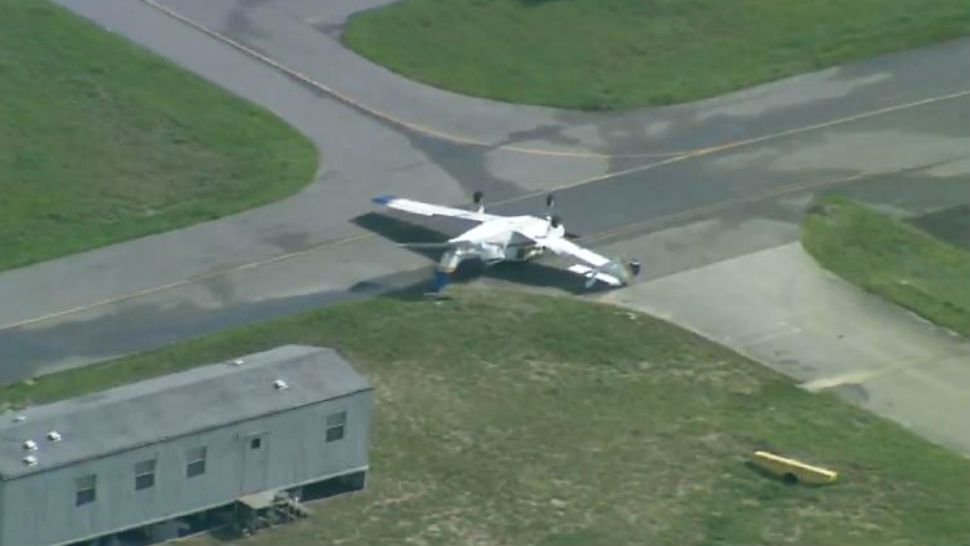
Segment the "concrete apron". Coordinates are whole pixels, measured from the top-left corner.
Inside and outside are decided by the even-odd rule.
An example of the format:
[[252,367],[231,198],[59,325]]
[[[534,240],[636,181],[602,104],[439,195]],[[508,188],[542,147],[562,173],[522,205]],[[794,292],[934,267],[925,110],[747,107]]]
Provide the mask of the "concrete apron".
[[797,380],[808,391],[833,390],[846,400],[895,421],[927,439],[970,456],[970,362],[970,342],[876,296],[867,293],[819,267],[797,241],[694,268],[593,298],[654,315],[693,331]]

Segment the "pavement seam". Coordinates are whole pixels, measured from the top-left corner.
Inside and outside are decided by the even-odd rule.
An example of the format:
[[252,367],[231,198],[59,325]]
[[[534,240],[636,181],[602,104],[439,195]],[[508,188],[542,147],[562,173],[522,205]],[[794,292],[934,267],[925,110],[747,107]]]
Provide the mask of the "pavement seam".
[[[823,390],[836,388],[844,385],[855,384],[864,384],[869,381],[897,373],[913,372],[918,374],[923,369],[935,365],[939,365],[942,359],[954,355],[944,354],[934,354],[926,357],[907,360],[889,366],[853,371],[831,376],[820,377],[799,383],[799,387],[811,392],[818,392]],[[766,366],[772,367],[766,362]],[[923,378],[928,380],[933,378]]]

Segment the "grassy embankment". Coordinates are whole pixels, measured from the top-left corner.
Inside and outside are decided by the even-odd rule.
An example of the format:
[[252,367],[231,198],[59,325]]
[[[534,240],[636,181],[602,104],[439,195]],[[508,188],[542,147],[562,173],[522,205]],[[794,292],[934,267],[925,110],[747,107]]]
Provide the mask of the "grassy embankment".
[[[967,460],[927,442],[890,423],[827,394],[810,394],[795,387],[790,381],[734,353],[655,318],[571,299],[457,288],[457,299],[443,303],[386,298],[352,303],[203,338],[131,358],[50,376],[0,391],[0,401],[46,401],[289,343],[325,345],[342,348],[377,388],[369,487],[363,494],[315,505],[312,518],[256,535],[243,543],[280,546],[441,544],[630,545],[766,544],[951,546],[969,536],[970,466]],[[823,488],[791,487],[757,474],[743,464],[745,454],[762,443],[840,470],[843,482]],[[223,544],[220,538],[204,536],[185,542],[194,546]]]
[[232,95],[150,53],[43,0],[0,0],[0,270],[7,269],[220,217],[290,195],[311,181],[317,165],[316,146],[269,112]]
[[823,266],[849,281],[904,307],[938,324],[970,338],[970,252],[942,241],[907,223],[843,198],[830,197],[815,205],[803,224],[802,245]]
[[711,96],[877,54],[921,46],[970,33],[970,3],[963,0],[818,0],[810,2],[795,0],[688,1],[652,0],[406,0],[353,16],[345,32],[345,42],[361,54],[412,79],[456,92],[506,101],[582,109],[616,109],[671,103]]

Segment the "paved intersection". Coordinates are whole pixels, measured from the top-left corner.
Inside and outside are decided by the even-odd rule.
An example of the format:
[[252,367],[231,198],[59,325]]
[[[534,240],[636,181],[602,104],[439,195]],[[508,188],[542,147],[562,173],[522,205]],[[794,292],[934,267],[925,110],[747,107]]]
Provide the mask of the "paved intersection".
[[[801,213],[813,193],[838,189],[893,211],[919,213],[970,200],[970,173],[965,159],[970,141],[970,40],[960,40],[916,51],[884,56],[686,105],[598,115],[505,104],[459,96],[402,79],[342,48],[338,34],[349,13],[385,2],[373,0],[338,6],[305,0],[214,0],[202,3],[185,0],[57,0],[70,9],[271,110],[311,137],[321,150],[324,163],[315,182],[293,198],[224,219],[0,274],[0,379],[10,381],[146,349],[227,327],[426,282],[428,259],[392,246],[384,236],[402,236],[402,226],[371,216],[370,196],[388,192],[459,204],[475,189],[483,189],[500,213],[538,211],[545,191],[557,190],[559,210],[572,230],[588,234],[591,244],[608,252],[638,256],[647,267],[640,285],[605,297],[670,316],[715,338],[731,335],[696,320],[703,308],[675,295],[687,285],[721,292],[724,299],[753,297],[745,280],[791,278],[756,269],[763,254],[788,257],[772,266],[783,272],[800,258],[791,250]],[[521,271],[498,269],[494,276],[561,291],[579,286],[574,277],[533,265]],[[722,306],[720,324],[757,318]],[[748,263],[723,290],[725,264]]]

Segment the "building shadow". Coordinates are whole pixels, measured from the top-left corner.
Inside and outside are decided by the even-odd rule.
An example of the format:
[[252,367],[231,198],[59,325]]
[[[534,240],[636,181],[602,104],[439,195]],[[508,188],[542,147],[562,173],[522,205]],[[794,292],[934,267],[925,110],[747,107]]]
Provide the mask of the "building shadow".
[[[409,243],[441,243],[461,232],[447,222],[433,221],[425,225],[410,222],[386,215],[371,212],[352,218],[351,222],[360,227],[398,245]],[[409,250],[436,262],[443,250],[410,247],[404,247]]]
[[786,474],[780,475],[769,471],[761,467],[750,461],[744,461],[744,466],[752,473],[764,479],[782,484],[786,486],[796,485],[798,483],[793,474]]

